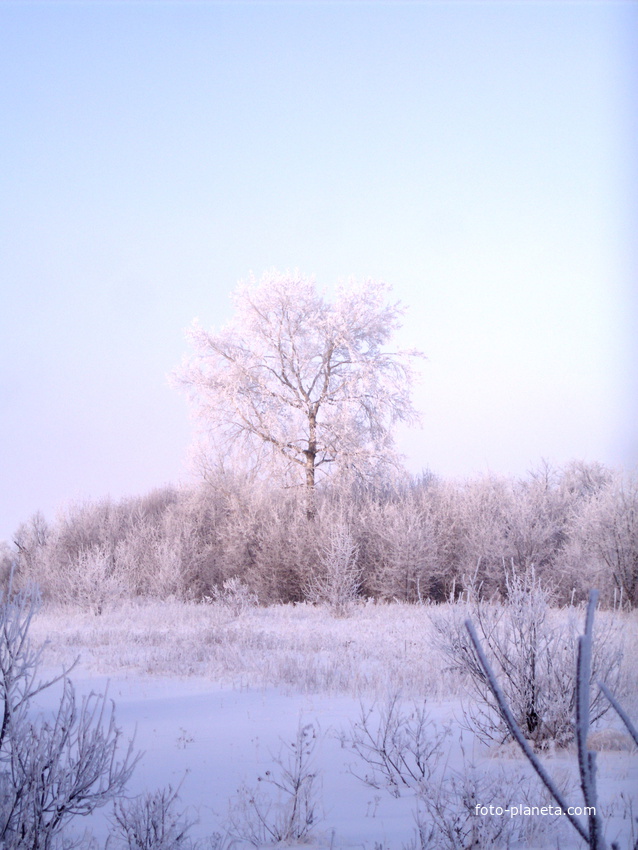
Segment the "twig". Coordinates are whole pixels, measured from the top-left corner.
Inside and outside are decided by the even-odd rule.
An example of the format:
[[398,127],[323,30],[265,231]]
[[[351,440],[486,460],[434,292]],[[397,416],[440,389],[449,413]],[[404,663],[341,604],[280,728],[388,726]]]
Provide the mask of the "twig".
[[638,747],[638,731],[631,721],[629,717],[605,684],[599,681],[598,686],[608,700],[623,722],[634,742]]
[[589,843],[588,832],[578,819],[569,813],[569,805],[541,763],[525,738],[509,707],[483,650],[472,622],[468,619],[465,623],[467,629],[491,690],[496,700],[502,716],[510,731],[544,785],[556,801],[567,818],[583,839]]

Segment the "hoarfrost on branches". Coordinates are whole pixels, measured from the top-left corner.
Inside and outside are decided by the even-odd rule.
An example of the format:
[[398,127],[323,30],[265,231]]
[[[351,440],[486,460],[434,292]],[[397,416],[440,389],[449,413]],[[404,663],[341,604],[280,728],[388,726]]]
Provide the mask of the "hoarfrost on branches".
[[237,451],[244,467],[256,468],[265,460],[271,473],[274,460],[293,481],[300,479],[312,491],[319,472],[326,472],[332,465],[357,474],[399,463],[393,444],[393,427],[397,422],[416,423],[419,417],[409,397],[415,375],[412,361],[420,352],[386,350],[404,312],[399,303],[386,303],[389,286],[371,280],[341,288],[334,303],[327,302],[312,280],[296,272],[281,274],[274,271],[240,285],[234,295],[236,315],[219,333],[205,331],[196,321],[188,334],[194,350],[175,374],[175,382],[188,392],[220,460]]

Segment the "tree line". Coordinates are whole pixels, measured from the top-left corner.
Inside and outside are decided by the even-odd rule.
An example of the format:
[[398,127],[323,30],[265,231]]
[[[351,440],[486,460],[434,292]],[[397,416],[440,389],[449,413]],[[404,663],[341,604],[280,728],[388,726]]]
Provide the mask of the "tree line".
[[235,315],[221,330],[208,332],[195,323],[188,334],[193,348],[171,380],[189,396],[201,427],[195,454],[201,483],[186,489],[167,487],[139,498],[71,506],[50,526],[39,515],[18,528],[14,551],[4,555],[5,574],[14,560],[17,583],[37,582],[45,598],[101,608],[110,600],[128,597],[218,598],[223,591],[261,602],[326,601],[343,612],[356,597],[409,602],[442,601],[470,593],[485,597],[505,594],[510,572],[533,570],[560,604],[583,600],[591,586],[599,589],[603,603],[634,607],[638,601],[638,480],[596,464],[572,463],[556,471],[545,465],[522,480],[488,476],[460,482],[445,482],[431,475],[408,477],[393,444],[395,425],[419,421],[410,397],[420,351],[389,348],[405,310],[399,302],[387,303],[390,287],[370,280],[342,285],[330,302],[310,277],[273,271],[239,285],[233,296]]
[[385,484],[334,482],[316,488],[313,518],[308,517],[305,488],[287,488],[247,473],[211,472],[206,480],[190,487],[165,487],[139,497],[72,504],[49,524],[39,513],[16,529],[13,546],[3,554],[3,575],[13,569],[15,586],[37,583],[45,600],[82,605],[99,611],[110,602],[127,598],[174,598],[196,601],[215,597],[230,580],[261,604],[317,600],[317,588],[339,579],[338,572],[349,571],[349,591],[357,598],[416,603],[445,601],[471,592],[485,598],[506,596],[508,574],[533,570],[560,605],[582,602],[591,587],[599,588],[602,605],[632,607],[638,605],[638,478],[596,464],[573,462],[557,470],[544,465],[523,478],[487,476],[449,482],[430,474],[403,477]]

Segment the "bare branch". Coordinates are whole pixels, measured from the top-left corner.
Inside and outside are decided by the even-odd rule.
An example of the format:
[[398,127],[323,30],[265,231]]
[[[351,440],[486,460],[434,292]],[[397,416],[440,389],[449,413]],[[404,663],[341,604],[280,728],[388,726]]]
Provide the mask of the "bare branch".
[[577,818],[569,813],[569,805],[556,785],[543,766],[526,739],[516,721],[502,692],[484,652],[473,624],[467,619],[465,624],[484,673],[504,719],[512,735],[520,747],[535,771],[545,786],[579,834],[586,842],[590,839],[587,831]]

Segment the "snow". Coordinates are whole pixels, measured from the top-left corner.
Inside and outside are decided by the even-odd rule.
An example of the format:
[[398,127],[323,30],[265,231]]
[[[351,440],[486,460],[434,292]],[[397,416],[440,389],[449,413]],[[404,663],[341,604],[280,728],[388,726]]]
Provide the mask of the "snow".
[[[164,674],[143,671],[144,660],[158,648],[148,647],[124,671],[113,647],[117,645],[115,620],[93,618],[83,630],[80,615],[44,614],[38,628],[51,634],[48,660],[53,671],[60,658],[72,656],[82,635],[97,646],[107,632],[112,637],[110,654],[86,654],[71,676],[79,693],[107,690],[116,705],[117,722],[126,740],[134,735],[136,747],[145,752],[128,787],[132,795],[166,786],[180,787],[180,802],[197,822],[191,831],[195,839],[227,831],[230,809],[238,810],[238,789],[243,785],[268,793],[270,787],[257,779],[267,770],[276,771],[276,758],[286,756],[286,745],[294,741],[299,725],[312,724],[318,736],[312,767],[318,773],[319,819],[308,840],[312,847],[399,850],[415,839],[415,798],[409,791],[394,799],[386,789],[368,787],[352,773],[365,773],[365,767],[345,742],[363,707],[385,702],[381,677],[374,678],[375,689],[352,691],[334,686],[341,678],[326,679],[327,691],[305,687],[309,681],[320,687],[317,676],[306,680],[298,668],[295,677],[268,686],[255,669],[231,682],[227,676]],[[343,646],[344,632],[351,631],[351,641],[369,641],[356,652],[361,665],[375,667],[381,622],[385,621],[387,640],[408,652],[408,641],[415,638],[408,618],[422,616],[405,608],[403,615],[388,605],[385,614],[361,614],[360,628],[355,619],[337,621],[314,609],[281,611],[277,623],[273,614],[254,613],[262,633],[267,622],[272,636],[278,627],[300,646],[304,643],[303,622],[311,619],[315,657],[322,651],[331,657],[321,662],[328,671],[334,663],[330,634],[338,633],[345,667],[357,666]],[[529,771],[515,749],[506,747],[489,751],[465,732],[461,738],[457,721],[463,714],[457,686],[451,686],[449,699],[441,686],[428,701],[429,712],[438,729],[451,721],[454,730],[446,741],[441,776],[462,775],[473,762],[484,774],[515,776]],[[627,846],[630,828],[628,799],[638,788],[638,760],[635,753],[621,750],[598,753],[601,806],[608,821],[607,841],[621,834],[621,847]],[[563,848],[581,845],[564,821],[536,817],[536,827],[518,847],[554,847],[559,836]],[[551,772],[571,784],[568,799],[580,804],[573,753],[557,752],[543,757]],[[284,667],[285,651],[275,640],[264,641],[270,648],[262,657],[263,666],[276,678]],[[100,840],[107,832],[108,808],[78,827],[89,825]],[[546,805],[548,801],[536,780],[532,779],[532,798],[519,803]],[[38,705],[45,710],[55,704],[56,689],[40,694]],[[145,624],[142,612],[136,621],[129,619],[129,635]],[[230,625],[245,632],[256,626],[248,620]],[[297,666],[312,657],[298,649]],[[170,633],[170,616],[162,621],[162,631]],[[503,783],[503,800],[515,784]],[[245,843],[229,840],[229,846],[240,847]],[[74,633],[74,640],[65,642],[64,636]],[[388,679],[384,692],[389,694],[391,683]]]

